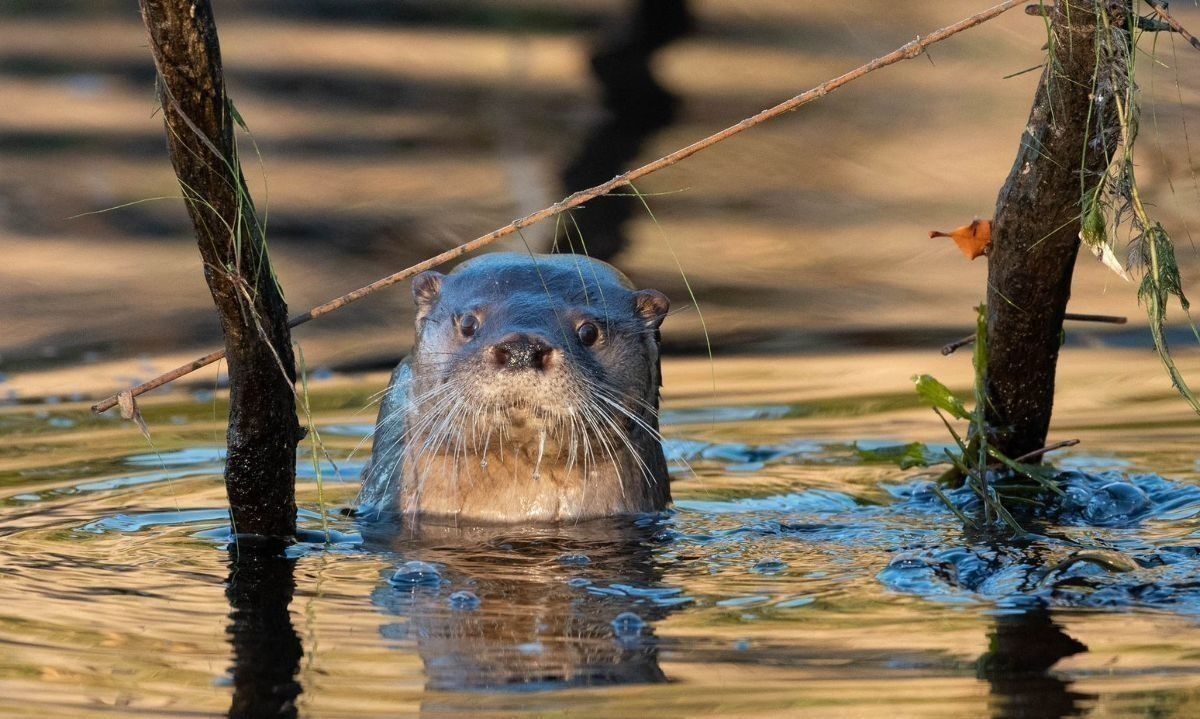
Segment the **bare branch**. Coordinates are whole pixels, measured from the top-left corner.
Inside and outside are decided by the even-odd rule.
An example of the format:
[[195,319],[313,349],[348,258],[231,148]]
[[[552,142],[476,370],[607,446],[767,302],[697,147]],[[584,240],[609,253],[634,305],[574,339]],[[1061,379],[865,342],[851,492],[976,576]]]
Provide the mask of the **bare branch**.
[[[1088,314],[1066,313],[1063,320],[1113,324],[1126,324],[1128,320],[1123,316],[1117,316]],[[941,348],[941,354],[947,356],[964,346],[972,344],[977,337],[974,333],[947,344]]]
[[1079,439],[1069,439],[1052,444],[1032,451],[1018,457],[1013,460],[1015,462],[1025,462],[1035,458],[1039,458],[1052,451],[1081,444]]
[[1176,19],[1167,12],[1166,7],[1166,3],[1161,0],[1145,0],[1147,4],[1158,17],[1175,32],[1183,36],[1193,48],[1200,50],[1200,40],[1183,27]]

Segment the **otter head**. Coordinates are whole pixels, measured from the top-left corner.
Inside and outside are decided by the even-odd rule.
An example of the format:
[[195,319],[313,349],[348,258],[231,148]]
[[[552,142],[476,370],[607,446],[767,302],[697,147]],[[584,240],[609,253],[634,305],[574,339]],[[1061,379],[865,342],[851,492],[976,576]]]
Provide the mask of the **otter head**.
[[[586,468],[611,465],[614,472],[659,472],[661,453],[657,431],[659,376],[659,328],[669,309],[669,301],[660,291],[634,289],[625,277],[606,263],[575,255],[490,254],[461,265],[448,275],[427,271],[413,280],[418,340],[412,354],[413,383],[409,438],[409,456],[435,454],[485,458],[498,452],[522,453],[537,470],[545,462]],[[648,469],[646,454],[650,453],[656,468]],[[505,465],[523,471],[521,462]]]
[[511,442],[568,440],[572,423],[581,430],[615,429],[656,410],[658,383],[658,330],[669,309],[669,300],[656,290],[634,290],[626,278],[605,263],[574,255],[542,256],[491,254],[462,265],[449,275],[428,271],[413,280],[418,342],[414,350],[415,396],[422,409],[454,406],[460,428],[484,440],[489,432]]

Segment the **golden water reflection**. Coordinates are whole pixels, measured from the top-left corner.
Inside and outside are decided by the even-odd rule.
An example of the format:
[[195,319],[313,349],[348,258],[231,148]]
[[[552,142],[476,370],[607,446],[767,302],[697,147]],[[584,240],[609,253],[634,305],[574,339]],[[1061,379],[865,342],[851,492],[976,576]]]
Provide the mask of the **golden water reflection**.
[[[1016,716],[1034,706],[1038,716],[1191,716],[1200,686],[1200,632],[1186,612],[1070,610],[995,616],[992,601],[959,597],[936,601],[891,591],[877,579],[898,543],[957,537],[949,518],[887,517],[869,509],[895,501],[883,489],[919,475],[884,463],[844,461],[853,441],[945,441],[935,419],[906,388],[909,369],[946,363],[942,378],[961,387],[970,371],[933,353],[885,353],[852,358],[774,357],[717,363],[717,396],[707,362],[668,361],[667,435],[674,441],[799,447],[801,460],[753,466],[704,459],[674,478],[679,511],[666,526],[472,532],[450,528],[367,532],[339,514],[329,518],[339,540],[327,549],[299,546],[291,559],[237,565],[221,548],[220,428],[210,399],[171,393],[145,403],[157,451],[151,451],[132,426],[90,419],[82,404],[19,406],[0,409],[6,452],[0,472],[0,644],[0,716],[102,716],[135,712],[149,716],[219,715],[264,701],[295,708],[301,716],[457,715],[688,716]],[[1179,481],[1197,482],[1197,453],[1187,438],[1195,426],[1177,398],[1153,380],[1154,357],[1103,349],[1065,354],[1061,410],[1053,434],[1084,440],[1061,457],[1090,467],[1159,472]],[[383,377],[338,378],[314,385],[318,420],[338,469],[323,469],[328,507],[350,503],[363,450],[353,453],[373,413],[362,408]],[[732,512],[729,501],[823,493],[867,503],[828,514]],[[319,530],[316,478],[307,460],[300,463],[304,524]],[[1141,531],[1187,544],[1199,529],[1190,521],[1152,523]],[[394,578],[412,560],[439,567],[435,586]],[[622,640],[611,623],[623,610],[637,613],[648,626]],[[474,610],[452,607],[450,594],[468,590],[482,601]],[[769,528],[779,521],[792,523],[784,534]]]

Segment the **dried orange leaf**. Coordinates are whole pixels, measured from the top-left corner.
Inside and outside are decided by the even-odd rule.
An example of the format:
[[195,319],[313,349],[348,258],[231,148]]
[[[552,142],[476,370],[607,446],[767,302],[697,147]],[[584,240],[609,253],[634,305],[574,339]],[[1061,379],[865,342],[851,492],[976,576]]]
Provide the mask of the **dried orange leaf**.
[[991,244],[991,234],[992,220],[976,220],[967,225],[957,228],[951,232],[933,231],[929,233],[929,237],[951,237],[967,260],[973,260],[982,255],[987,254]]

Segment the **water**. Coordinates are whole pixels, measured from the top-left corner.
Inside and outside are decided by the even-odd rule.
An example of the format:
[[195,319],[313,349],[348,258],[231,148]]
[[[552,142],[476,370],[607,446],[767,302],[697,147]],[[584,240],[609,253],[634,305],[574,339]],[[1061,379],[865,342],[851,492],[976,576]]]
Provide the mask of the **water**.
[[[929,371],[961,390],[972,376],[966,357],[941,358],[936,349],[971,330],[987,269],[927,234],[987,216],[1025,126],[1037,73],[1013,74],[1043,61],[1044,26],[1018,11],[646,180],[653,219],[628,198],[594,203],[574,216],[598,250],[610,236],[590,222],[608,209],[630,243],[618,263],[640,285],[666,291],[677,307],[664,328],[665,413],[677,503],[673,514],[649,521],[483,530],[362,524],[347,515],[374,411],[365,405],[386,379],[354,372],[393,363],[412,338],[407,289],[376,296],[297,333],[309,367],[315,417],[335,464],[298,462],[302,537],[281,556],[230,545],[221,475],[224,403],[214,373],[142,404],[155,444],[112,416],[92,417],[81,401],[150,378],[220,344],[183,203],[148,199],[179,194],[165,151],[144,27],[126,1],[0,2],[0,87],[15,100],[0,108],[0,305],[5,309],[0,344],[0,717],[392,716],[753,717],[1190,717],[1200,715],[1200,632],[1197,627],[1197,425],[1151,355],[1136,291],[1086,256],[1075,270],[1072,310],[1130,316],[1126,328],[1068,327],[1053,438],[1084,441],[1054,459],[1075,473],[1059,509],[1031,519],[1035,540],[1000,544],[966,531],[930,494],[920,461],[939,456],[950,440],[929,410],[916,407],[908,376]],[[298,312],[560,199],[596,146],[598,179],[675,149],[980,9],[982,2],[820,4],[765,0],[692,3],[696,30],[660,49],[650,66],[675,103],[626,106],[656,122],[615,143],[591,57],[638,3],[552,0],[328,3],[245,0],[216,8],[231,92],[263,155],[245,167],[258,208],[269,211],[271,252],[292,309]],[[1184,122],[1200,103],[1196,55],[1160,39],[1139,73],[1145,121],[1139,155],[1141,195],[1178,239],[1185,286],[1198,265],[1183,238],[1200,223]],[[1192,335],[1181,325],[1169,333],[1187,378],[1200,376]],[[547,221],[506,246],[548,248],[555,226]],[[1194,3],[1171,4],[1184,27],[1200,26]],[[717,364],[678,358],[705,355],[705,332],[716,346]],[[686,308],[693,288],[707,320]]]
[[[894,368],[906,358],[884,355],[843,366],[843,394],[822,393],[822,360],[773,359],[720,364],[717,396],[699,363],[668,361],[667,425],[677,507],[669,515],[550,528],[480,528],[359,522],[346,513],[366,449],[354,451],[369,424],[362,409],[381,378],[343,380],[317,392],[317,419],[335,464],[320,464],[326,512],[321,511],[314,464],[305,456],[299,464],[302,540],[280,555],[230,545],[221,479],[220,427],[210,398],[179,393],[147,404],[154,449],[133,428],[70,403],[18,405],[0,413],[5,448],[0,459],[0,716],[255,716],[282,710],[305,716],[879,716],[1195,716],[1200,685],[1200,493],[1196,447],[1179,439],[1195,427],[1164,390],[1101,421],[1090,410],[1098,396],[1081,384],[1067,383],[1057,427],[1084,442],[1057,456],[1070,473],[1064,500],[1029,520],[1034,539],[1001,544],[964,529],[928,489],[928,470],[906,466],[945,447],[935,418],[904,393],[887,394],[863,383],[882,363]],[[746,400],[760,385],[737,379],[781,370],[781,362],[798,377],[793,390],[774,389],[770,404]]]

